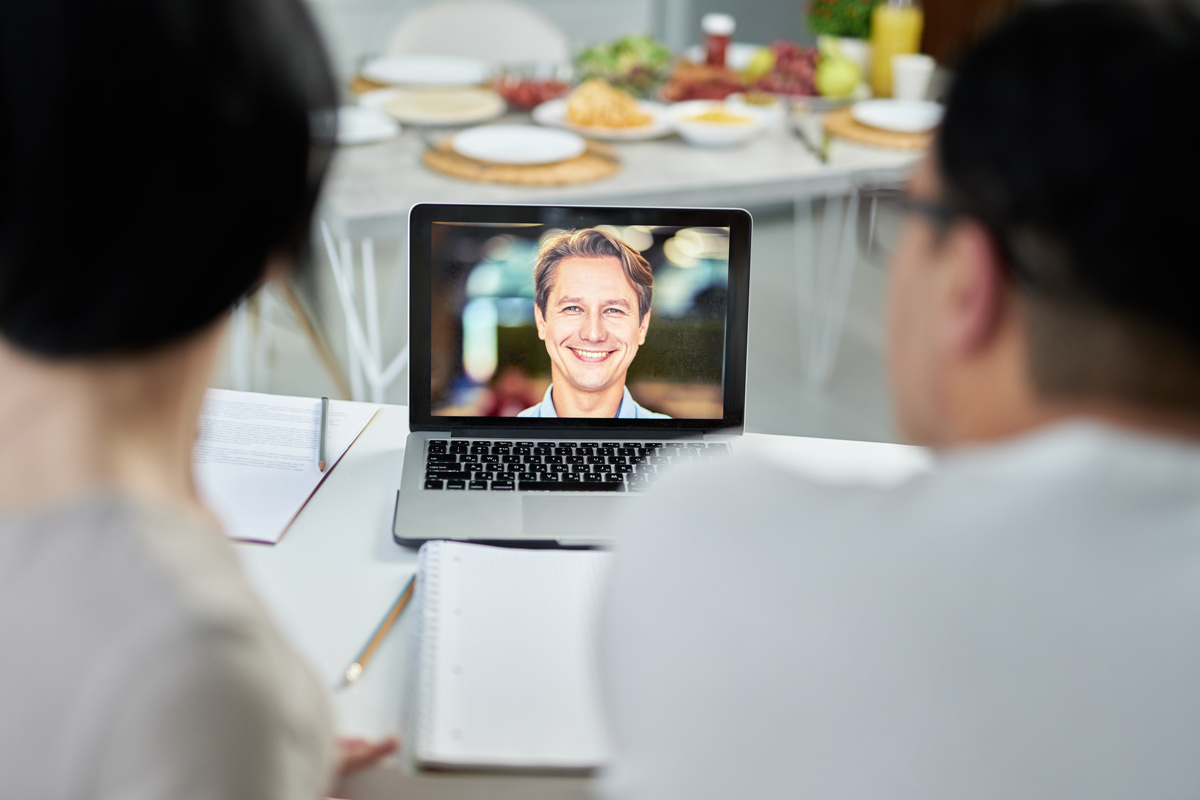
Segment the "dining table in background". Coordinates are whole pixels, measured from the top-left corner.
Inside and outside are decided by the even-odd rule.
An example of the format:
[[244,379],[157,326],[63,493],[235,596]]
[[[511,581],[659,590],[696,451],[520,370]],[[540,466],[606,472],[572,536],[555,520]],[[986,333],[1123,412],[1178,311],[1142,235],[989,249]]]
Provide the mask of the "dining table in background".
[[[795,230],[795,265],[800,301],[803,380],[819,387],[832,372],[855,263],[856,185],[904,178],[920,153],[860,145],[834,137],[827,145],[824,162],[810,147],[826,138],[820,114],[802,113],[737,147],[708,149],[689,146],[675,135],[650,140],[611,142],[622,164],[613,176],[593,182],[553,186],[520,186],[453,179],[422,166],[422,154],[431,142],[452,135],[456,130],[407,126],[399,137],[379,143],[338,148],[319,208],[322,235],[346,325],[348,368],[353,398],[382,403],[386,387],[402,374],[407,364],[408,342],[392,353],[385,353],[381,325],[384,299],[378,290],[376,240],[398,241],[404,254],[409,210],[417,203],[468,203],[759,208],[791,204]],[[496,122],[528,125],[528,114],[511,114]],[[405,263],[384,265],[403,271]]]

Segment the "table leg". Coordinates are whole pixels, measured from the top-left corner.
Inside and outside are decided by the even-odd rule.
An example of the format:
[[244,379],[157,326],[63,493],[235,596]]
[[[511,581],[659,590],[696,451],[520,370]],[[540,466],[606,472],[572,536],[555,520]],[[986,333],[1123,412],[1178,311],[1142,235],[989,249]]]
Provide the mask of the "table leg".
[[857,256],[854,244],[854,227],[857,217],[857,194],[845,196],[828,196],[817,200],[811,197],[797,198],[793,204],[801,355],[801,376],[806,385],[821,388],[827,385],[832,375],[849,298]]

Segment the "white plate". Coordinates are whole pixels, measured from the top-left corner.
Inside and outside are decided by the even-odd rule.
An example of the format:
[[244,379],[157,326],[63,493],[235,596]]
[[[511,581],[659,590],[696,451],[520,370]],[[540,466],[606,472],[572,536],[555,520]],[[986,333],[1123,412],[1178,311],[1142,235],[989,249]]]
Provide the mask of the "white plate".
[[400,134],[400,125],[395,119],[376,109],[360,106],[344,106],[338,109],[337,118],[337,142],[342,145],[357,145],[385,141]]
[[456,134],[451,141],[453,149],[460,154],[477,160],[495,163],[530,165],[560,162],[580,155],[586,151],[587,144],[579,135],[563,130],[554,130],[526,125],[489,125],[473,128]]
[[386,56],[372,60],[362,70],[362,76],[374,82],[390,85],[423,86],[472,86],[487,83],[492,71],[489,64],[481,60],[455,56],[411,55],[407,56]]
[[397,89],[382,102],[381,110],[402,122],[417,125],[461,125],[478,123],[493,119],[506,112],[506,104],[499,94],[489,89],[469,88],[452,88],[448,89]]
[[940,123],[944,108],[936,102],[880,99],[856,103],[852,108],[852,115],[855,120],[865,125],[889,131],[909,133],[919,133],[933,129]]
[[662,104],[648,101],[638,101],[638,109],[653,118],[647,125],[629,128],[606,128],[579,126],[569,123],[566,117],[567,98],[559,98],[542,104],[533,109],[532,118],[538,124],[550,127],[564,128],[594,139],[620,141],[643,140],[663,137],[670,134],[673,129],[666,107]]

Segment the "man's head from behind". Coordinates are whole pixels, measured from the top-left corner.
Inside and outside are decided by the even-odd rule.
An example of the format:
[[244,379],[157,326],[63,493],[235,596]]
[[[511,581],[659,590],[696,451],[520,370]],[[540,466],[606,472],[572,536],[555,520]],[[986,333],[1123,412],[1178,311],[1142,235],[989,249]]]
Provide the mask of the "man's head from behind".
[[535,268],[535,316],[539,338],[545,341],[551,361],[553,378],[560,391],[603,392],[624,386],[626,371],[647,335],[654,277],[649,265],[639,252],[612,234],[596,229],[583,229],[550,236],[542,243]]
[[[1184,3],[1073,2],[1023,9],[982,41],[960,64],[936,146],[913,178],[906,229],[894,257],[889,332],[891,369],[901,425],[908,437],[935,445],[1000,436],[1072,408],[1113,407],[1160,415],[1200,414],[1200,274],[1191,265],[1197,258],[1197,203],[1190,194],[1200,178],[1200,151],[1181,113],[1200,92],[1200,12]],[[1138,97],[1137,107],[1123,107],[1117,98]]]

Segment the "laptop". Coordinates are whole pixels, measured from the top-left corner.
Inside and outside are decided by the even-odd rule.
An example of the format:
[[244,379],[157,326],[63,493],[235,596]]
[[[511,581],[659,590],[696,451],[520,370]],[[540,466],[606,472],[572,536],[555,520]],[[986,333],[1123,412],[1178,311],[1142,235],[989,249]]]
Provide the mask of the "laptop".
[[751,217],[743,209],[417,204],[409,215],[410,428],[393,523],[394,541],[407,547],[438,539],[535,546],[602,546],[615,544],[611,515],[639,502],[674,465],[725,457],[744,425]]

